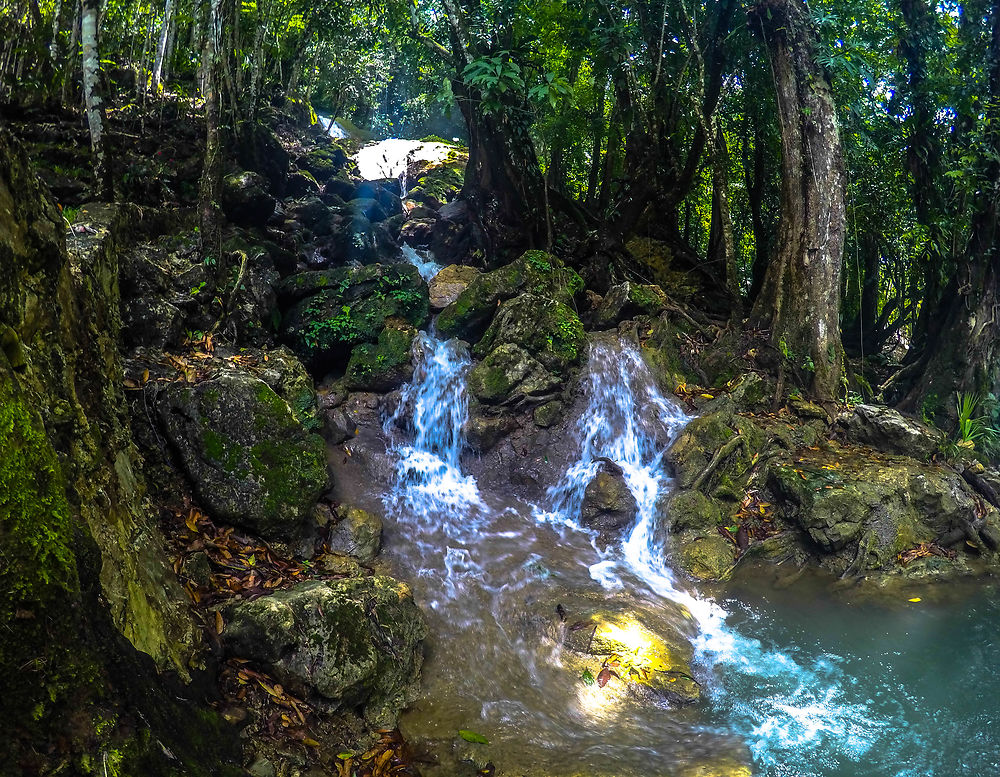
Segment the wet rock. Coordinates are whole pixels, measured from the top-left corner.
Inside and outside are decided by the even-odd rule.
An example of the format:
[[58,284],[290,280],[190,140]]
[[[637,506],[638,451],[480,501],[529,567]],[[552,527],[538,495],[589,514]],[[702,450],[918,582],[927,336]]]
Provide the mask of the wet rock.
[[735,546],[726,539],[716,533],[698,537],[682,546],[680,557],[680,563],[684,572],[694,579],[706,581],[723,579],[735,562]]
[[444,335],[461,337],[471,342],[477,340],[491,322],[499,304],[527,291],[542,298],[566,305],[583,289],[583,280],[570,268],[564,267],[560,259],[540,251],[529,251],[510,264],[496,270],[476,276],[459,295],[455,301],[444,308],[438,318],[437,327]]
[[302,362],[288,349],[282,346],[260,353],[254,373],[270,386],[272,390],[288,404],[292,412],[307,431],[317,431],[321,425],[313,381]]
[[709,498],[699,490],[678,490],[669,495],[661,509],[660,525],[669,527],[669,531],[676,534],[690,530],[702,533],[715,531],[723,519],[723,512],[718,502]]
[[376,223],[385,220],[388,216],[388,214],[381,204],[374,198],[357,198],[348,202],[346,207],[352,215],[361,215],[371,223]]
[[234,224],[247,227],[260,226],[266,223],[275,211],[276,201],[266,189],[267,184],[263,177],[256,173],[246,171],[241,173],[227,176],[224,180],[223,185],[221,206],[226,218]]
[[535,408],[533,412],[533,419],[536,425],[542,428],[548,428],[557,424],[562,420],[564,411],[564,404],[558,400],[553,400]]
[[586,343],[586,336],[581,322],[575,311],[566,305],[553,299],[529,293],[524,293],[501,304],[492,322],[472,352],[478,356],[484,356],[503,344],[519,346],[548,370],[556,374],[565,375],[569,368],[581,359]]
[[506,414],[500,415],[487,415],[474,408],[470,408],[470,416],[466,426],[466,437],[469,444],[473,449],[481,453],[490,450],[502,439],[517,427],[517,423],[515,419]]
[[340,504],[335,512],[336,522],[329,533],[328,546],[332,551],[352,556],[364,563],[372,562],[381,549],[383,525],[382,519],[373,513],[354,507]]
[[623,474],[604,471],[599,471],[586,487],[582,504],[580,520],[583,525],[603,532],[618,532],[635,522],[637,514],[637,504],[626,483]]
[[317,197],[313,196],[289,205],[287,211],[289,216],[311,231],[314,235],[321,236],[329,235],[333,230],[333,223],[330,209]]
[[843,558],[860,572],[891,567],[899,554],[924,542],[931,542],[951,529],[977,520],[977,501],[960,476],[952,471],[904,457],[876,455],[864,449],[834,448],[822,451],[798,451],[796,457],[775,463],[771,471],[772,488],[783,501],[779,506],[783,517],[798,524],[821,551],[828,553],[844,552]]
[[296,159],[296,167],[306,170],[313,175],[318,182],[325,183],[344,168],[348,160],[347,154],[337,146],[331,143],[327,146],[315,149],[303,155]]
[[894,409],[882,406],[859,404],[840,414],[837,419],[838,426],[843,429],[848,440],[855,443],[869,446],[888,453],[906,455],[925,460],[938,450],[945,439],[944,432],[903,415]]
[[666,458],[675,475],[677,485],[683,488],[691,488],[707,469],[718,452],[724,454],[701,486],[707,494],[738,500],[743,492],[742,480],[751,467],[754,455],[763,449],[765,442],[762,430],[749,419],[735,415],[730,408],[703,415],[691,421],[668,451]]
[[178,383],[169,384],[160,397],[157,407],[166,437],[176,451],[199,500],[213,517],[252,530],[266,539],[288,539],[294,536],[329,483],[323,439],[305,430],[288,405],[266,383],[245,372],[230,371],[192,386]]
[[390,318],[397,317],[415,327],[424,326],[429,316],[427,286],[414,266],[406,263],[386,265],[371,265],[303,273],[288,278],[281,286],[282,296],[291,307],[284,319],[283,336],[290,346],[314,370],[326,369],[344,357],[349,350],[362,343],[376,344],[377,361],[377,343]]
[[345,385],[348,389],[381,392],[387,392],[409,381],[413,374],[412,347],[418,331],[403,319],[394,317],[388,319],[375,344],[364,343],[356,346],[352,351],[345,374]]
[[627,281],[610,288],[594,315],[594,327],[603,329],[612,327],[621,321],[639,314],[653,316],[663,310],[667,303],[667,297],[658,285],[639,285]]
[[342,173],[327,180],[323,187],[324,194],[337,197],[344,203],[348,202],[357,196],[357,187],[347,176]]
[[430,282],[429,287],[430,306],[433,311],[440,311],[457,300],[460,295],[481,273],[475,268],[462,265],[450,265],[440,270]]
[[494,349],[479,363],[470,370],[468,376],[468,386],[471,393],[482,402],[489,404],[496,404],[504,402],[516,395],[530,396],[548,394],[561,383],[524,349],[512,343],[503,343]]
[[280,195],[284,193],[284,185],[289,169],[289,157],[280,141],[265,124],[252,122],[241,124],[235,147],[235,153],[238,163],[245,169],[259,174],[267,180],[270,190]]
[[680,338],[689,330],[671,320],[667,314],[661,314],[646,332],[641,344],[640,353],[660,387],[668,391],[674,391],[679,385],[692,382],[697,383],[700,379],[687,363],[679,348]]
[[399,710],[411,699],[418,681],[422,660],[422,642],[426,635],[426,625],[408,587],[390,578],[377,576],[324,582],[310,581],[256,600],[239,602],[227,608],[222,640],[229,653],[256,661],[295,695],[309,695],[315,705],[329,709],[362,707],[367,721],[374,727],[393,727]]
[[414,218],[405,222],[401,229],[399,237],[404,244],[416,247],[424,247],[430,245],[433,241],[436,219],[430,218]]

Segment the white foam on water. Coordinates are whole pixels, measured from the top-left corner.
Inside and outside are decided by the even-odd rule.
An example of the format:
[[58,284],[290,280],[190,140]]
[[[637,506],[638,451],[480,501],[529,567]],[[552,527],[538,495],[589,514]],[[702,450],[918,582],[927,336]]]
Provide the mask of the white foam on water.
[[414,265],[423,279],[429,283],[442,268],[441,264],[437,262],[429,251],[421,251],[410,246],[404,244],[401,249],[401,256],[407,262]]

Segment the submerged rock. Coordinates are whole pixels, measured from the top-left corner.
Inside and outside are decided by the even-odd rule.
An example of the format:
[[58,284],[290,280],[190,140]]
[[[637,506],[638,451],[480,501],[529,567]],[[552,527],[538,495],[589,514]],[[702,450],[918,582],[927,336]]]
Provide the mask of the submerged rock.
[[329,483],[323,438],[306,431],[287,403],[264,382],[247,373],[231,371],[194,385],[171,383],[160,397],[158,409],[165,433],[177,453],[197,495],[212,516],[253,531],[268,539],[288,539],[293,537]]
[[721,580],[727,575],[734,563],[736,549],[732,543],[717,533],[697,537],[683,545],[680,556],[680,563],[683,571],[696,580]]
[[296,695],[312,694],[316,704],[332,709],[362,707],[368,723],[374,727],[393,727],[399,710],[411,699],[418,681],[423,658],[421,644],[427,633],[424,619],[407,586],[390,578],[376,576],[323,582],[310,581],[256,600],[240,602],[227,608],[222,639],[227,651],[259,663]]
[[635,522],[637,514],[637,503],[620,471],[616,472],[600,471],[586,487],[581,508],[580,522],[585,526],[604,532],[618,532]]

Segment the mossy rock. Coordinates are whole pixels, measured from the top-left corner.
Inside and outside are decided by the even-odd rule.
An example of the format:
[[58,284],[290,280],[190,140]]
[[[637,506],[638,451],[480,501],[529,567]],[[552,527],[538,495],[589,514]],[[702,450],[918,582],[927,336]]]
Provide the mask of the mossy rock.
[[697,382],[698,377],[685,362],[681,355],[679,347],[681,334],[687,330],[671,321],[667,316],[660,316],[642,332],[640,353],[659,386],[666,391],[673,391],[683,384]]
[[339,147],[331,143],[329,146],[311,151],[296,160],[296,165],[301,169],[307,170],[317,181],[324,183],[339,172],[347,164],[348,158],[346,153]]
[[474,354],[483,356],[502,344],[517,345],[528,353],[546,369],[559,376],[566,376],[569,368],[580,361],[586,347],[586,336],[581,322],[575,311],[566,305],[551,298],[539,296],[533,293],[524,293],[501,304],[493,321],[473,350]]
[[724,512],[719,502],[710,498],[700,491],[683,489],[672,492],[660,506],[660,518],[658,522],[664,529],[668,528],[671,533],[679,533],[690,530],[704,533],[715,531],[723,520]]
[[684,572],[694,579],[706,581],[724,579],[735,562],[735,546],[722,536],[715,533],[697,537],[692,540],[682,543],[680,555],[680,565]]
[[352,556],[365,564],[373,561],[381,549],[383,526],[383,521],[378,515],[349,505],[339,505],[335,512],[336,522],[331,529],[327,543],[331,551]]
[[457,299],[442,310],[437,321],[438,330],[445,336],[462,338],[472,342],[480,337],[496,313],[498,304],[522,293],[527,292],[568,305],[583,288],[583,281],[575,271],[563,265],[560,259],[541,251],[529,251],[510,264],[474,278],[460,294]]
[[352,351],[345,374],[345,386],[350,389],[383,392],[389,391],[410,380],[413,374],[412,355],[412,347],[418,331],[402,318],[389,318],[386,323],[375,344],[365,343],[356,346]]
[[525,350],[517,345],[510,343],[503,343],[494,349],[479,363],[470,370],[467,379],[470,392],[480,401],[487,404],[500,404],[515,395],[533,396],[547,394],[559,385],[559,381]]
[[664,309],[668,302],[666,295],[660,287],[655,285],[641,285],[626,281],[610,288],[594,315],[594,327],[600,329],[610,328],[623,320],[638,315],[654,316]]
[[223,181],[221,204],[223,212],[232,223],[246,227],[263,226],[275,212],[276,200],[267,192],[267,183],[263,177],[256,173],[247,171],[228,176]]
[[667,460],[674,471],[677,483],[682,488],[690,488],[706,468],[718,451],[738,434],[742,435],[743,441],[734,447],[720,463],[702,487],[707,494],[738,500],[743,486],[742,480],[752,465],[755,454],[760,454],[766,446],[766,439],[761,429],[750,419],[734,414],[730,407],[696,418],[690,422],[667,453]]
[[178,383],[170,384],[160,398],[159,413],[166,435],[176,450],[198,498],[213,517],[252,530],[266,539],[292,539],[329,483],[325,444],[320,436],[307,432],[287,404],[264,382],[244,372],[226,372],[193,386]]
[[306,697],[325,710],[361,708],[372,727],[393,727],[399,710],[414,696],[422,663],[422,642],[427,633],[425,622],[407,586],[388,577],[351,577],[328,582],[310,581],[272,595],[236,604],[227,609],[222,641],[231,653],[257,662],[294,694]]
[[800,450],[791,458],[774,463],[771,468],[771,486],[780,499],[778,509],[782,517],[801,526],[818,549],[825,553],[835,553],[853,546],[865,536],[871,539],[860,563],[860,570],[884,569],[894,565],[898,554],[921,543],[933,540],[953,527],[975,519],[978,502],[959,475],[948,470],[900,456],[880,456],[864,449],[830,447],[825,450]]
[[307,431],[316,432],[322,427],[313,380],[300,360],[288,349],[282,346],[262,353],[255,374],[270,386],[274,392],[286,402],[295,416]]
[[540,405],[534,409],[533,414],[534,423],[541,428],[549,428],[557,424],[562,420],[565,408],[564,403],[558,400],[554,400]]
[[[342,361],[353,347],[363,343],[376,345],[374,356],[377,360],[379,348],[378,342],[390,319],[396,317],[415,327],[423,326],[429,318],[428,286],[413,265],[401,264],[375,265],[299,274],[288,279],[282,284],[282,293],[286,299],[296,300],[284,318],[282,334],[291,347],[314,370],[327,369]],[[386,348],[397,349],[399,337],[387,335],[393,341],[382,343]]]

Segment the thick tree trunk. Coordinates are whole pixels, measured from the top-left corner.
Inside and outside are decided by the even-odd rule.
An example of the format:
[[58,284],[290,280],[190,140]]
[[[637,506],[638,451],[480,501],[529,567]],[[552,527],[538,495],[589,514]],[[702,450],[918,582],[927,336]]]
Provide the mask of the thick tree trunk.
[[157,47],[155,60],[151,78],[151,85],[154,93],[159,92],[161,84],[161,78],[163,70],[164,61],[167,52],[171,25],[173,18],[175,4],[175,0],[166,0],[163,17],[162,27]]
[[839,333],[840,279],[845,230],[845,176],[835,108],[830,86],[821,68],[816,64],[807,10],[802,0],[765,0],[751,8],[751,26],[763,31],[774,73],[782,144],[781,214],[777,254],[769,266],[751,317],[755,325],[770,329],[772,342],[793,359],[796,367],[812,374],[809,389],[821,401],[833,401],[840,389],[843,366],[843,350]]
[[70,40],[65,59],[65,66],[63,72],[61,102],[63,106],[68,106],[71,101],[70,96],[72,89],[77,60],[76,55],[79,41],[81,22],[81,0],[75,0]]
[[98,0],[84,0],[82,8],[81,25],[83,85],[85,109],[89,128],[99,198],[110,201],[115,196],[109,158],[107,154],[105,132],[104,104],[100,88],[100,60],[97,47],[98,29]]
[[729,156],[723,131],[719,126],[711,147],[712,165],[712,203],[710,233],[707,253],[710,262],[723,268],[726,287],[737,301],[742,297],[740,284],[741,280],[737,263],[733,226],[729,201],[729,180],[728,176]]

